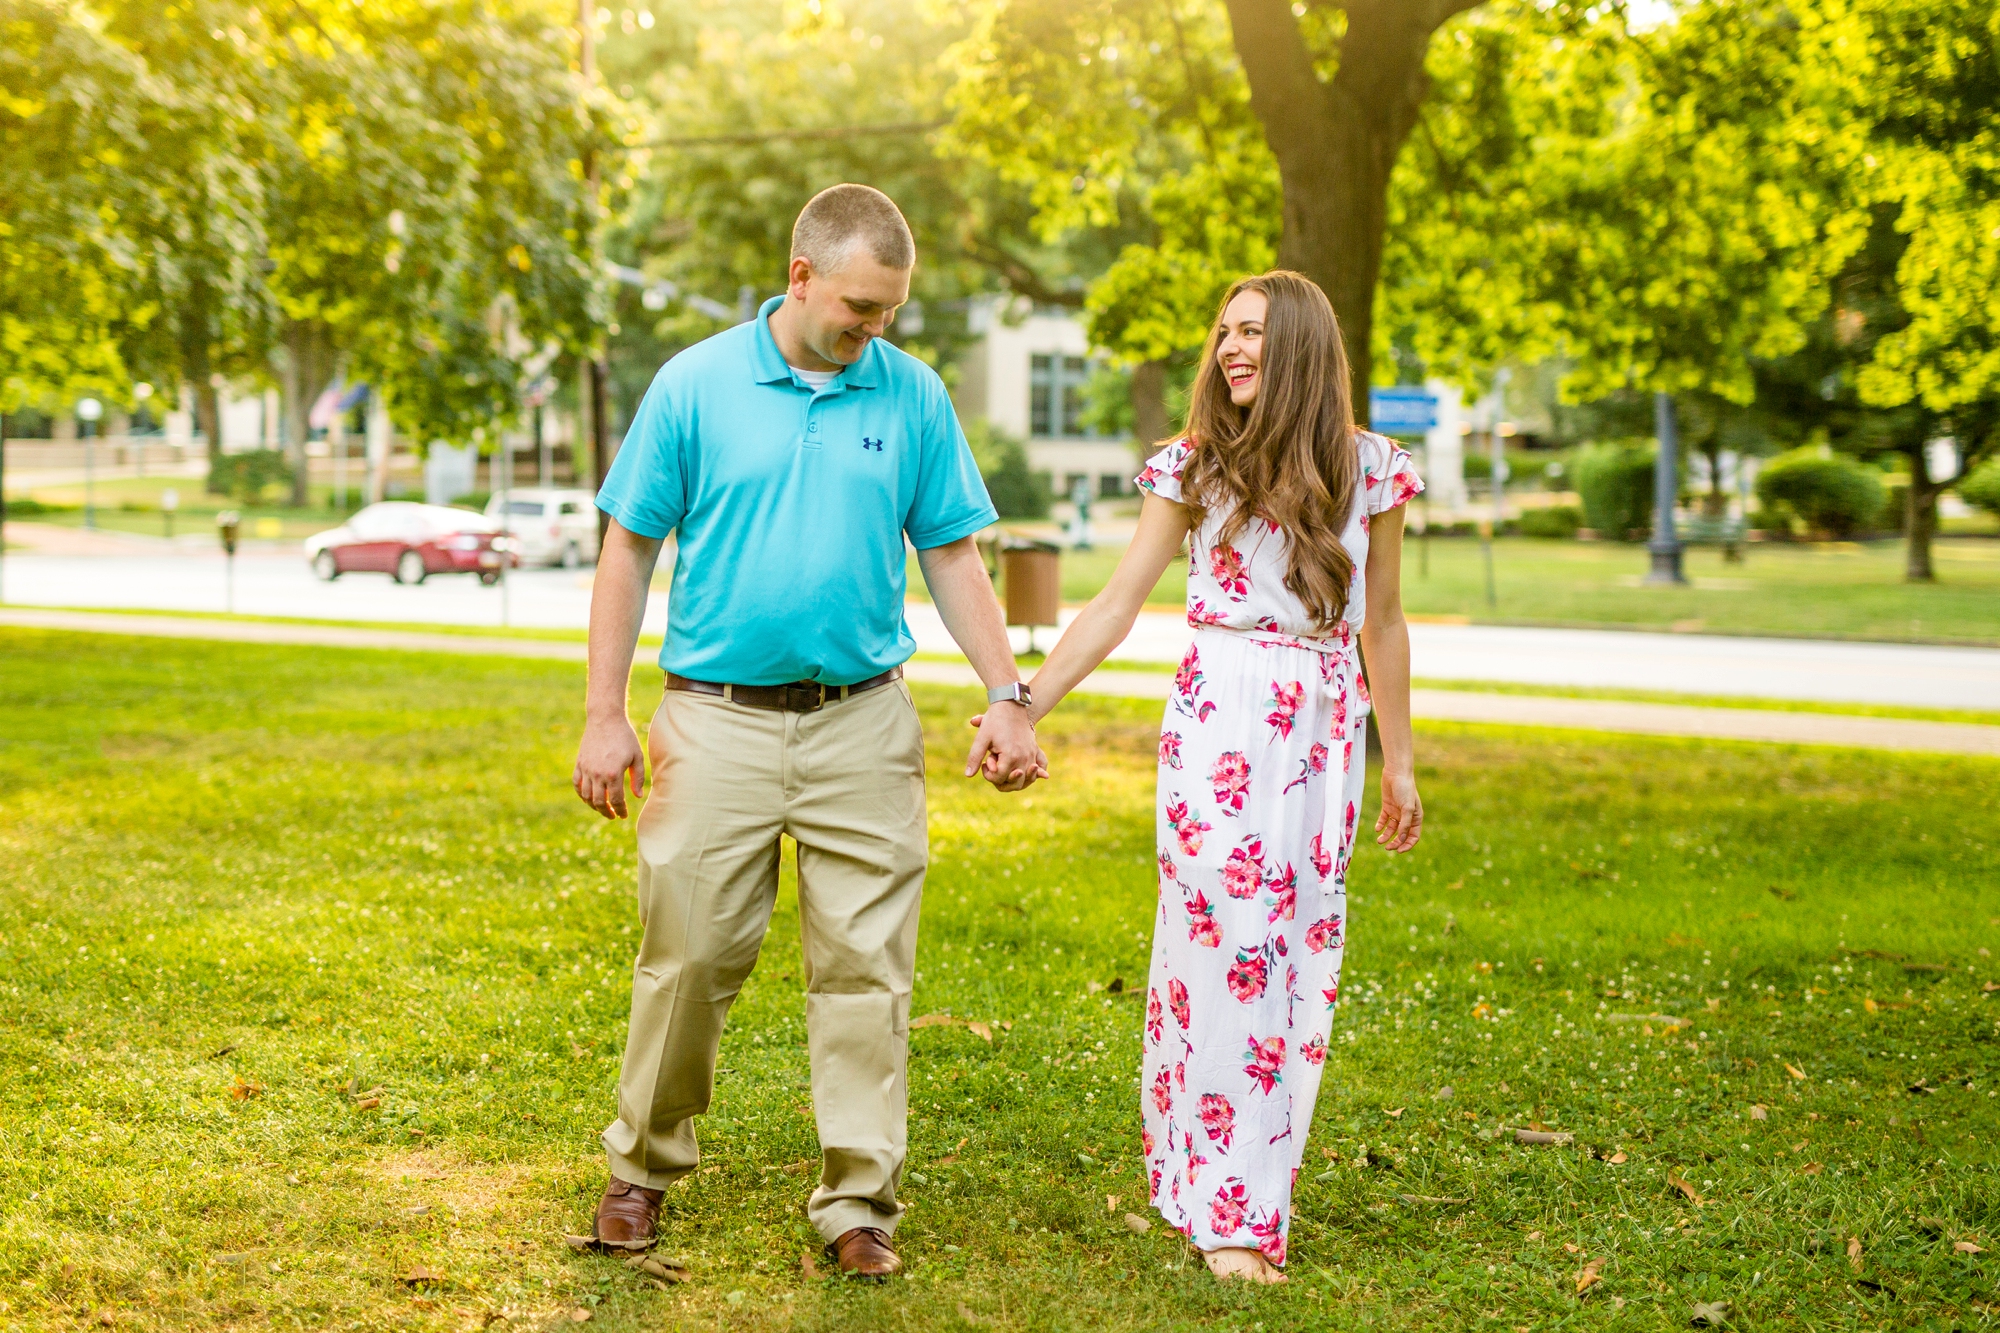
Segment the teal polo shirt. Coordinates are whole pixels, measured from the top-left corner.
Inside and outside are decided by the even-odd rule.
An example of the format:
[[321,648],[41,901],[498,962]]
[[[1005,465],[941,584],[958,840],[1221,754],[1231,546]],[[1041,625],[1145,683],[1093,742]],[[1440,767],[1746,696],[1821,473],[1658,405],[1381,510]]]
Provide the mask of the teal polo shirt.
[[711,337],[675,356],[655,375],[597,497],[597,505],[629,531],[657,539],[679,531],[661,666],[686,678],[763,686],[805,679],[850,685],[908,661],[917,647],[902,614],[906,590],[905,536],[918,550],[945,545],[978,531],[997,519],[942,381],[930,367],[879,338],[818,393],[791,373],[767,324],[783,298],[772,298],[755,320]]

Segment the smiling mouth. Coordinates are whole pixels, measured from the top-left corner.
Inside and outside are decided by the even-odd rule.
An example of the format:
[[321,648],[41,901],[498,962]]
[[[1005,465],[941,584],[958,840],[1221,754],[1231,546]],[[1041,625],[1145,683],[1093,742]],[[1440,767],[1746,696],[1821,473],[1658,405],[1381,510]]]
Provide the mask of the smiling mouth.
[[1256,376],[1257,371],[1254,366],[1238,365],[1227,368],[1226,373],[1229,384],[1233,387],[1239,387],[1246,384]]

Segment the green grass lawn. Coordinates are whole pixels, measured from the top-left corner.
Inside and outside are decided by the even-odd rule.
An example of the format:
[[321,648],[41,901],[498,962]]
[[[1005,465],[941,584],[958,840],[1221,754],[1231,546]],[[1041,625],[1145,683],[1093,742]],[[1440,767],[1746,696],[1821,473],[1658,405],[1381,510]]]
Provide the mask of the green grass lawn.
[[[913,1032],[907,1278],[877,1289],[804,1276],[800,1256],[818,1248],[802,1214],[813,1171],[795,911],[782,897],[766,957],[734,1012],[699,1173],[668,1194],[663,1248],[692,1278],[664,1292],[616,1260],[569,1251],[603,1183],[595,1134],[610,1117],[634,933],[628,826],[599,822],[568,791],[581,673],[566,664],[0,632],[0,1329],[398,1328],[554,1327],[581,1309],[607,1329],[1680,1329],[1698,1302],[1729,1301],[1738,1329],[1981,1328],[2000,1322],[2000,972],[2000,847],[1992,814],[2000,763],[1430,726],[1419,735],[1432,834],[1410,858],[1357,857],[1345,1005],[1297,1200],[1288,1288],[1218,1289],[1159,1224],[1141,1236],[1135,1088],[1151,883],[1153,705],[1085,699],[1044,726],[1057,778],[1011,799],[955,777],[970,694],[919,690],[933,742],[933,854],[914,1011],[993,1023],[991,1042],[960,1025]],[[1508,1131],[1537,1125],[1576,1135],[1571,1145],[1523,1146]],[[1684,1016],[1686,1027],[1609,1022],[1614,1014]]]
[[[1405,553],[1405,608],[1414,615],[1464,617],[1472,623],[1573,625],[2000,645],[2000,541],[1979,537],[1941,538],[1935,545],[1936,584],[1914,585],[1903,582],[1904,552],[1900,541],[1755,546],[1741,564],[1726,564],[1717,548],[1691,548],[1684,559],[1690,585],[1667,589],[1639,586],[1649,562],[1643,545],[1504,538],[1494,544],[1495,604],[1487,603],[1484,555],[1474,538],[1436,538],[1428,543],[1412,536]],[[1123,547],[1062,553],[1063,598],[1069,605],[1085,602],[1108,581]],[[1185,605],[1185,564],[1172,563],[1148,600],[1159,607]],[[911,558],[911,588],[922,597],[922,581]]]

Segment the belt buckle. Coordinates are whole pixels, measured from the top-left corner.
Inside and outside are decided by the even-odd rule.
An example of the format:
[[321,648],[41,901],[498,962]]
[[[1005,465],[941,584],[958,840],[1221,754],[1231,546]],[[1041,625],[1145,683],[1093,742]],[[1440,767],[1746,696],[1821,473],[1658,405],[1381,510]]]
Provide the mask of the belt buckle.
[[784,686],[785,707],[790,711],[807,712],[819,711],[825,702],[826,690],[824,684],[817,682],[793,682]]

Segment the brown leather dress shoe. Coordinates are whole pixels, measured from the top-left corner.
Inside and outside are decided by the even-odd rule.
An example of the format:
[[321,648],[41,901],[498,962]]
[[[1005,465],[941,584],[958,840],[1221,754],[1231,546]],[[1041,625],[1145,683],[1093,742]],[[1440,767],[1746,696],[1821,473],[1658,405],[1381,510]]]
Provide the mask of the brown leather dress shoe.
[[891,1246],[889,1235],[877,1229],[864,1227],[852,1229],[842,1234],[829,1248],[843,1274],[878,1283],[902,1271],[903,1263]]
[[656,1223],[663,1192],[614,1178],[609,1182],[596,1210],[594,1231],[596,1242],[609,1249],[643,1252],[654,1242],[656,1231]]

